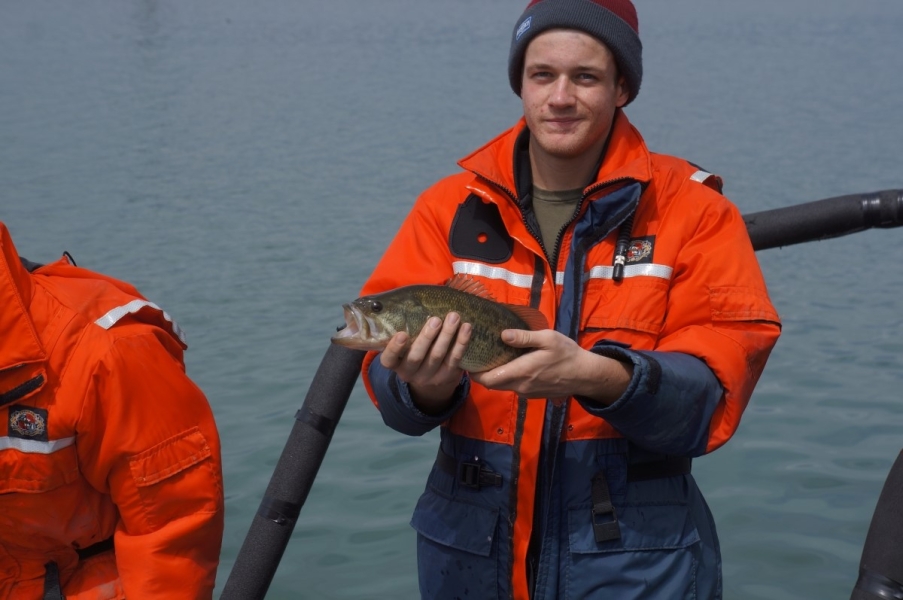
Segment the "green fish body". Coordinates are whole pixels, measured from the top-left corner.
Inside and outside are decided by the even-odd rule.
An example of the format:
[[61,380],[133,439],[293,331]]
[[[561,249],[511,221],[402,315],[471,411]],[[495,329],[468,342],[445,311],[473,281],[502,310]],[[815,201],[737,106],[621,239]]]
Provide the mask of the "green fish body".
[[522,306],[499,303],[490,296],[479,282],[466,276],[458,275],[444,285],[409,285],[375,295],[363,296],[344,306],[346,326],[332,337],[332,342],[352,348],[367,350],[382,350],[394,334],[404,330],[412,339],[417,336],[428,319],[433,316],[443,318],[450,312],[457,312],[463,321],[472,325],[471,339],[462,359],[461,368],[473,372],[489,370],[511,361],[528,350],[509,346],[502,341],[500,334],[505,329],[527,329],[536,330],[548,328],[546,319],[538,310]]

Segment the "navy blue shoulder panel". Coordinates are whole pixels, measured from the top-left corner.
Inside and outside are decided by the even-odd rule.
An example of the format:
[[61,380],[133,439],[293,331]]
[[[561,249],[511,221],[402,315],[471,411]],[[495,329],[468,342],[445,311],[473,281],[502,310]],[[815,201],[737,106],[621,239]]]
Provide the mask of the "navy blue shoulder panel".
[[32,272],[39,268],[43,266],[42,264],[36,263],[29,260],[25,258],[20,256],[19,258],[22,265],[30,272]]

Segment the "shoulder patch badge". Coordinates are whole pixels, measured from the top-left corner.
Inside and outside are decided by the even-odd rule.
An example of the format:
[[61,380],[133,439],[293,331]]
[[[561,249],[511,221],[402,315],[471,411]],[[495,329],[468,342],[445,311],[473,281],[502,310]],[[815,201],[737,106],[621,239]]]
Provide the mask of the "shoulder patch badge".
[[47,422],[48,414],[48,410],[24,406],[18,406],[14,405],[9,408],[9,436],[40,441],[47,441],[48,437],[47,432]]
[[647,236],[645,237],[631,239],[626,252],[626,264],[635,264],[652,263],[653,256],[655,236]]

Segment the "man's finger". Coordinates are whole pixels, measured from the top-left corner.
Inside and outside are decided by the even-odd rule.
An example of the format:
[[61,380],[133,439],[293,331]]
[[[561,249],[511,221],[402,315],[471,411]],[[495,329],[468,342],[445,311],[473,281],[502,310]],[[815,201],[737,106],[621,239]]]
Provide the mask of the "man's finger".
[[430,351],[428,362],[435,367],[438,367],[442,362],[446,360],[449,350],[453,345],[458,332],[460,318],[457,313],[451,312],[446,315],[438,335],[435,340]]
[[411,344],[405,360],[413,365],[419,365],[423,362],[440,331],[442,324],[442,320],[437,317],[430,317],[424,325],[420,332]]
[[389,369],[395,369],[401,362],[406,354],[409,337],[405,332],[399,332],[392,337],[384,350],[380,353],[380,361],[383,366]]
[[469,323],[463,323],[460,327],[455,338],[454,344],[448,353],[446,361],[449,367],[455,369],[459,368],[465,352],[468,346],[472,332],[472,325]]
[[538,345],[534,337],[535,332],[529,330],[511,329],[502,330],[501,337],[502,341],[508,345],[513,347],[522,348],[532,347]]

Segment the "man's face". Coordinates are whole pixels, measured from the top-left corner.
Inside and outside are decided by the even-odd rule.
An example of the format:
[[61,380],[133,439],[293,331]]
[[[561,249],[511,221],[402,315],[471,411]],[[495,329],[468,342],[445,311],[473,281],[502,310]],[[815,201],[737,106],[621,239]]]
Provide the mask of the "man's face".
[[593,159],[597,158],[608,135],[616,108],[624,106],[629,96],[623,77],[618,77],[616,62],[610,50],[596,38],[576,30],[554,29],[542,33],[530,42],[526,50],[521,94],[526,121],[532,135],[531,151],[544,153],[557,159],[585,158],[588,152],[594,153]]

